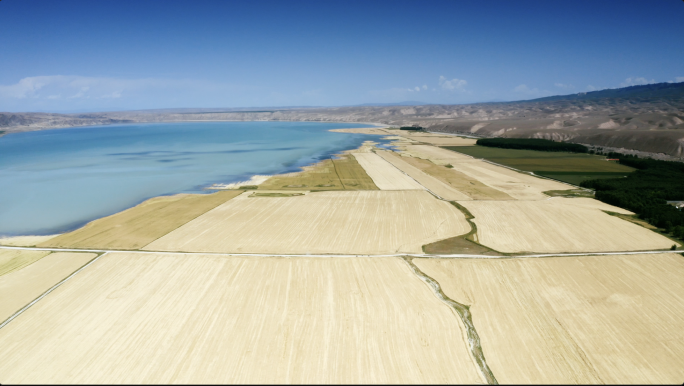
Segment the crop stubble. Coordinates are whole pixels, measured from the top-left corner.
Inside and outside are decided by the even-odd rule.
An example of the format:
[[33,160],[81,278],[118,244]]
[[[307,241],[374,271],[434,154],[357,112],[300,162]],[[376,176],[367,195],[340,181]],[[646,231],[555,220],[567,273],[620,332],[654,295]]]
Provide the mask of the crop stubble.
[[156,198],[148,200],[128,210],[94,221],[79,229],[41,243],[39,247],[98,248],[121,249],[139,249],[191,220],[242,193],[242,191],[222,191],[206,195],[182,195]]
[[424,187],[375,153],[354,153],[354,157],[372,179],[377,187],[381,190],[424,190]]
[[512,259],[508,260],[414,259],[414,264],[440,283],[445,293],[454,300],[471,306],[474,324],[479,334],[488,364],[500,383],[526,384],[533,383],[606,383],[610,384],[679,383],[684,377],[684,322],[680,315],[684,305],[684,285],[681,280],[684,270],[684,259],[676,254],[631,255]]
[[449,201],[462,200],[468,200],[472,198],[449,185],[425,173],[419,169],[406,162],[399,156],[396,153],[388,151],[377,151],[378,155],[408,175],[426,188],[444,199]]
[[498,251],[510,253],[523,252],[591,252],[614,251],[633,251],[668,248],[674,243],[667,238],[649,230],[605,213],[600,208],[613,208],[619,211],[626,211],[606,205],[592,203],[593,199],[569,198],[557,198],[541,201],[465,201],[459,202],[471,212],[477,225],[477,239],[479,243]]
[[212,210],[148,245],[143,249],[162,251],[224,252],[247,253],[348,253],[373,254],[403,252],[420,253],[422,245],[469,232],[470,227],[463,214],[450,204],[436,199],[426,191],[370,191],[320,192],[294,197],[254,197],[240,196]]
[[457,315],[440,301],[398,258],[230,258],[214,256],[150,255],[122,253],[109,253],[50,294],[0,331],[0,372],[4,382],[19,383],[483,383],[482,378],[468,351],[464,329]]
[[[17,311],[86,263],[97,256],[92,253],[74,253],[60,252],[54,253],[39,251],[19,251],[29,255],[39,253],[44,256],[31,264],[1,276],[0,277],[0,322],[5,320]],[[2,371],[0,377],[5,382]]]

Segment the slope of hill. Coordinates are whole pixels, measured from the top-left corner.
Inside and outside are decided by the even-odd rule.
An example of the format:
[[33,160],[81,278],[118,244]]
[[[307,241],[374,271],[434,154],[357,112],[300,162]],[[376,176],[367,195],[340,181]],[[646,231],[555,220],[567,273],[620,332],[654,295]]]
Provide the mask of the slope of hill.
[[662,83],[650,85],[612,89],[580,94],[550,97],[527,101],[486,103],[462,105],[300,107],[221,109],[185,109],[151,110],[82,114],[0,113],[0,130],[10,132],[77,126],[141,122],[160,122],[218,120],[242,120],[367,122],[399,126],[418,124],[432,131],[490,137],[540,138],[616,148],[623,148],[684,158],[684,83]]

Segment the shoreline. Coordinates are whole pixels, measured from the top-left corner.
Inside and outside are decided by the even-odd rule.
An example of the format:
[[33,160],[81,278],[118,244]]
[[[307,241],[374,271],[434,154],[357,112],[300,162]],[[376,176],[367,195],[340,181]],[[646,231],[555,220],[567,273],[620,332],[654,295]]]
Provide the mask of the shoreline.
[[[195,122],[290,122],[313,123],[340,123],[354,125],[354,124],[363,125],[372,125],[376,127],[389,127],[389,125],[375,122],[359,122],[337,121],[319,121],[281,120],[172,120],[168,121],[146,121],[126,122],[106,123],[100,124],[78,125],[56,126],[47,127],[39,126],[13,126],[21,128],[18,130],[12,130],[11,126],[0,128],[0,137],[11,134],[27,132],[42,131],[57,129],[101,127],[140,124],[157,124],[172,123]],[[357,127],[348,127],[352,129]]]
[[[96,218],[83,223],[76,228],[67,230],[62,232],[56,232],[48,234],[0,234],[0,246],[12,244],[3,244],[6,242],[14,242],[17,240],[28,238],[36,238],[55,237],[62,234],[65,234],[84,227],[93,222],[122,212],[143,204],[149,201],[159,199],[165,197],[173,197],[185,195],[206,195],[215,194],[225,190],[246,190],[238,188],[247,184],[252,185],[259,185],[269,179],[277,176],[303,172],[308,168],[313,167],[328,158],[325,158],[308,163],[297,168],[299,170],[266,175],[257,173],[248,175],[249,179],[232,182],[208,182],[196,192],[189,193],[185,192],[156,195],[144,199],[117,212]],[[330,156],[343,154],[363,148],[365,141],[360,146],[350,149],[342,149],[329,154]],[[262,122],[260,121],[219,121],[222,122]],[[157,123],[172,123],[170,122],[154,122]],[[344,122],[328,122],[331,123],[346,123]],[[96,127],[109,125],[97,125]],[[330,129],[329,132],[338,129]],[[379,127],[386,127],[384,124]],[[329,123],[327,122],[317,122],[320,123]],[[81,126],[84,128],[89,126]],[[253,182],[260,181],[257,183]]]

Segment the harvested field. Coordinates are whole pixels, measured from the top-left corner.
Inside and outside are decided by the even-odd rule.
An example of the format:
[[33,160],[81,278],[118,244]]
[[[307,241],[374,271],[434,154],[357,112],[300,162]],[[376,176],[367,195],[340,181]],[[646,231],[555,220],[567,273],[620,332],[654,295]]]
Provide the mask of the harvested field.
[[[590,252],[613,251],[633,251],[669,248],[674,243],[667,238],[644,228],[605,213],[588,203],[592,199],[570,198],[557,198],[541,201],[464,201],[459,203],[468,209],[474,217],[473,221],[477,226],[477,242],[500,252],[514,253],[519,252]],[[601,204],[595,204],[597,208],[603,208]]]
[[437,165],[428,160],[412,157],[401,157],[405,162],[417,168],[457,190],[464,193],[470,198],[476,200],[513,200],[514,198],[503,192],[484,184],[478,180],[467,175],[453,168]]
[[454,164],[460,162],[478,162],[478,160],[470,156],[453,151],[434,146],[426,145],[409,145],[404,152],[414,157],[427,159],[438,165]]
[[[39,251],[20,251],[28,254],[39,253],[45,256],[34,262],[0,277],[0,322],[5,320],[53,286],[97,256],[92,253],[68,253],[64,252],[54,253]],[[6,382],[5,372],[0,371],[0,377]]]
[[347,133],[360,134],[383,135],[387,135],[389,132],[382,128],[348,128],[344,129],[332,129],[328,131],[332,132]]
[[307,253],[374,254],[404,252],[422,253],[422,245],[469,232],[471,228],[462,213],[451,204],[437,199],[425,191],[350,191],[346,192],[320,192],[294,197],[247,197],[243,195],[224,204],[146,246],[145,250],[174,251],[296,254]]
[[0,252],[0,276],[2,276],[21,269],[39,260],[49,254],[49,251],[13,250],[2,249]]
[[474,146],[477,140],[473,138],[468,138],[455,136],[451,135],[435,134],[422,132],[410,133],[407,132],[406,134],[402,133],[401,135],[407,138],[417,141],[427,143],[434,145],[443,146]]
[[452,165],[454,171],[460,172],[466,175],[471,179],[477,180],[490,187],[507,194],[515,199],[524,200],[540,200],[548,197],[541,192],[553,190],[562,190],[573,189],[571,185],[537,177],[496,165],[445,149],[425,145],[407,146],[406,153],[415,157],[429,160],[438,165]]
[[352,155],[344,155],[337,159],[332,159],[338,176],[345,190],[378,190],[378,188],[362,166],[358,162]]
[[482,378],[468,352],[464,329],[458,317],[398,258],[230,258],[214,256],[147,255],[111,253],[97,261],[0,330],[0,374],[6,383],[392,383],[483,383]]
[[331,159],[326,159],[314,165],[303,167],[303,171],[285,174],[275,175],[259,185],[257,189],[266,190],[300,190],[304,189],[309,190],[342,190],[344,187],[335,169],[335,165]]
[[[328,159],[311,166],[303,167],[304,171],[273,176],[271,178],[259,185],[258,189],[263,190],[330,190],[377,190],[377,187],[361,165],[357,162],[355,158],[348,154],[343,154],[337,159]],[[358,150],[363,151],[364,147],[368,147],[367,143]]]
[[390,151],[377,151],[378,155],[411,177],[423,186],[444,199],[449,201],[460,200],[467,200],[471,199],[469,196],[459,191],[439,180],[427,174],[403,160],[403,158],[409,158],[407,157],[401,157]]
[[97,248],[120,249],[138,249],[236,196],[243,191],[221,191],[207,195],[184,195],[160,197],[148,200],[128,210],[94,221],[75,231],[61,235],[40,244],[40,247]]
[[45,236],[16,236],[10,237],[0,238],[0,245],[11,246],[20,246],[24,247],[29,246],[34,246],[48,240],[49,240],[59,235],[47,235]]
[[425,188],[391,164],[376,154],[372,153],[355,153],[354,156],[370,177],[378,188],[382,190],[422,190]]
[[566,257],[537,259],[487,260],[445,259],[413,259],[414,264],[440,283],[447,296],[470,307],[488,364],[500,383],[517,384],[545,383],[668,384],[680,383],[684,377],[684,326],[681,311],[684,307],[684,258],[677,254],[641,255]]

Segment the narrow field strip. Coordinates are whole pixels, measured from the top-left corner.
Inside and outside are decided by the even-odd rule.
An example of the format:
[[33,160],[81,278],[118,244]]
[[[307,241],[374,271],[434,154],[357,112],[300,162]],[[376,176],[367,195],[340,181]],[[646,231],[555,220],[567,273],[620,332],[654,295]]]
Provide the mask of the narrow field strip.
[[[101,255],[93,257],[91,253],[84,253],[80,254],[79,259],[74,259],[76,264],[80,264],[83,259],[90,259],[87,263],[48,289],[39,296],[12,314],[0,324],[1,329],[36,303],[70,279],[78,273],[107,253],[107,251]],[[8,283],[4,282],[0,282],[0,294],[10,296],[2,292],[11,292],[14,296],[12,304],[17,304],[29,299],[36,290],[36,286],[42,283],[31,283],[33,288],[19,288],[14,282]],[[53,270],[47,273],[50,276],[60,275],[63,270],[56,270],[52,266]],[[5,307],[0,307],[0,312],[8,310],[8,306],[2,301],[0,304]],[[44,272],[46,267],[35,267],[40,271]],[[56,257],[61,253],[55,253],[49,256]],[[31,275],[33,280],[37,279],[35,275]],[[69,256],[59,256],[65,258],[69,258]],[[21,280],[23,285],[27,281]],[[42,278],[44,283],[46,278]],[[2,318],[3,314],[0,314],[0,318]],[[67,271],[70,268],[66,267]]]
[[354,153],[353,155],[361,166],[365,169],[367,174],[372,178],[376,186],[382,190],[424,190],[424,187],[375,153]]

